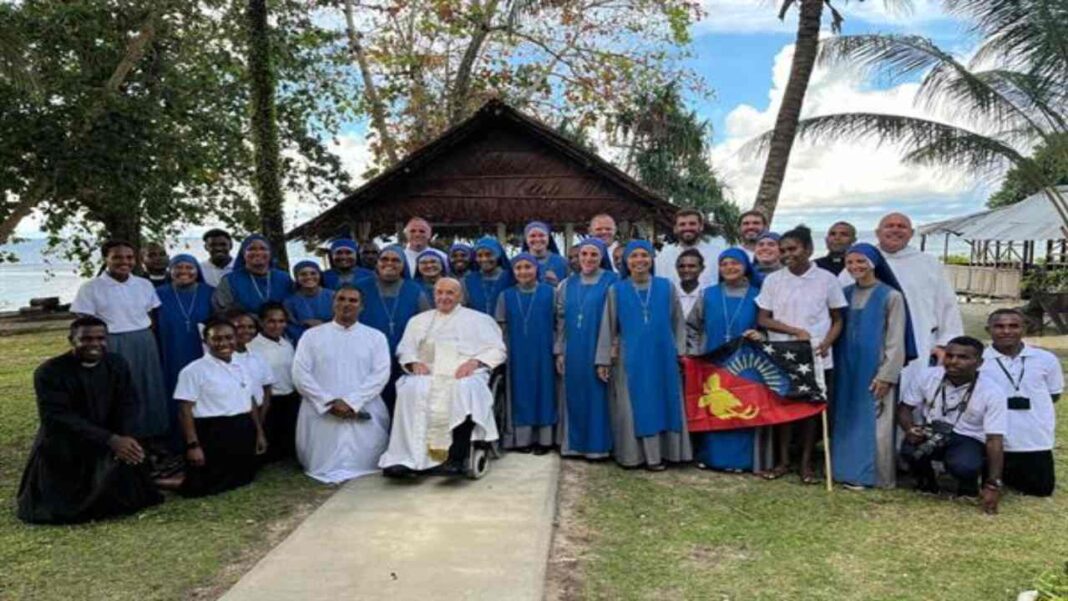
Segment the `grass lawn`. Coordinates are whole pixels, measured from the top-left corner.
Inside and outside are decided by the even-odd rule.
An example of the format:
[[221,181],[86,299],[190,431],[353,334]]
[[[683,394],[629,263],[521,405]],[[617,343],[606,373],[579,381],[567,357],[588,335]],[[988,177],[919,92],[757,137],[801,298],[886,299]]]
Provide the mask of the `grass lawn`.
[[[909,490],[851,492],[839,488],[829,495],[821,486],[802,486],[795,474],[772,483],[749,476],[720,474],[688,468],[657,474],[622,470],[612,465],[580,466],[588,477],[574,513],[586,542],[581,566],[580,597],[600,599],[798,600],[821,599],[848,600],[1011,600],[1021,591],[1033,588],[1041,575],[1061,574],[1068,566],[1068,402],[1058,402],[1058,490],[1052,498],[1038,499],[1007,493],[998,516],[983,516],[974,504],[917,494]],[[1062,364],[1068,361],[1068,353],[1061,352]]]
[[16,520],[13,500],[37,423],[31,376],[33,370],[43,359],[59,354],[66,348],[65,331],[5,336],[0,339],[0,485],[0,599],[37,600],[131,600],[213,598],[242,574],[244,568],[297,523],[297,519],[322,502],[332,491],[302,475],[295,463],[268,467],[251,486],[219,496],[192,500],[169,496],[164,504],[127,518],[71,527],[27,526]]

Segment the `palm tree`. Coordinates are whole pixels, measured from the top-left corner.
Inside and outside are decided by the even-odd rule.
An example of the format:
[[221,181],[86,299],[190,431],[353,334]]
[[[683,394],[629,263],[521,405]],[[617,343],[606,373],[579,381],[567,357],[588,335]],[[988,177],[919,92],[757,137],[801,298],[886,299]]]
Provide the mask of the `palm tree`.
[[[778,17],[783,20],[793,4],[798,4],[799,16],[797,33],[789,78],[776,119],[775,126],[768,144],[768,156],[753,208],[764,213],[770,221],[774,213],[782,187],[809,81],[816,63],[824,5],[829,9],[832,19],[831,28],[834,33],[840,33],[843,17],[828,0],[784,0],[780,8]],[[883,0],[886,5],[901,10],[911,9],[911,0]]]
[[[902,146],[906,163],[950,167],[989,177],[1002,173],[1010,164],[1046,194],[1061,216],[1068,236],[1068,205],[1042,168],[1028,154],[1037,143],[1068,157],[1068,30],[1068,5],[1062,0],[944,0],[948,10],[970,20],[983,41],[974,57],[966,64],[924,37],[904,35],[863,35],[839,37],[823,41],[817,61],[824,66],[850,64],[892,83],[923,75],[916,99],[917,105],[948,118],[922,118],[889,114],[852,112],[818,116],[797,122],[797,135],[805,141],[816,142],[868,139]],[[748,144],[751,153],[771,149],[777,132],[768,132]]]

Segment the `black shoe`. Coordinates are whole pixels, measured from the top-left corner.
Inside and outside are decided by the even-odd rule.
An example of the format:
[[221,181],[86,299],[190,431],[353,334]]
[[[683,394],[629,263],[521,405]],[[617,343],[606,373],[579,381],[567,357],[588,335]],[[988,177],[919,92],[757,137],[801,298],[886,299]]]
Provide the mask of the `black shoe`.
[[652,472],[658,472],[665,471],[667,468],[665,464],[662,462],[657,464],[647,465],[645,467],[646,470]]
[[391,478],[401,478],[414,476],[417,472],[403,465],[392,465],[383,469],[383,476]]
[[916,480],[916,490],[926,493],[935,494],[940,494],[940,488],[936,479],[932,478],[925,478]]
[[541,456],[550,453],[552,449],[551,447],[543,446],[536,446],[533,450],[533,454],[537,456]]

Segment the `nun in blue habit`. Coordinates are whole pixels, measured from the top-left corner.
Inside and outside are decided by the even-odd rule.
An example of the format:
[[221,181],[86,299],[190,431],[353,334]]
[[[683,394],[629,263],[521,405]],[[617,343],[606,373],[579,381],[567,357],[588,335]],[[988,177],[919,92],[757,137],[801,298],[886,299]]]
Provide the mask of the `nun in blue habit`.
[[539,221],[532,221],[525,226],[523,243],[521,248],[523,252],[530,253],[537,259],[540,270],[539,275],[540,281],[546,282],[555,287],[569,275],[569,266],[567,260],[561,256],[550,228],[546,223]]
[[293,290],[293,282],[288,273],[275,267],[275,262],[270,244],[264,236],[257,234],[251,234],[243,240],[236,257],[233,271],[223,277],[213,295],[212,304],[216,312],[223,312],[235,309],[254,314],[258,314],[260,307],[268,301],[283,302]]
[[[760,289],[761,277],[749,260],[746,252],[739,248],[728,248],[718,256],[718,283],[705,289],[699,302],[694,307],[686,321],[689,335],[688,354],[698,356],[710,353],[733,340],[744,336],[754,340],[762,338],[757,329],[758,308],[755,301]],[[755,464],[755,450],[756,428],[740,428],[725,431],[693,433],[694,455],[699,467],[734,472],[753,471]]]
[[480,239],[474,246],[474,252],[476,265],[469,269],[463,280],[465,291],[465,306],[494,317],[498,298],[503,291],[514,284],[510,263],[499,241],[492,237],[487,236]]
[[832,415],[832,468],[834,479],[849,486],[890,488],[895,486],[896,453],[894,413],[895,388],[901,369],[911,360],[917,357],[908,307],[896,277],[877,248],[868,243],[859,243],[849,248],[846,254],[846,268],[856,282],[843,290],[849,305],[842,333],[835,344],[835,406]]
[[171,435],[180,436],[177,426],[178,405],[173,396],[179,372],[186,366],[203,355],[203,346],[199,326],[207,321],[213,313],[211,301],[215,289],[205,283],[199,263],[192,255],[180,254],[171,259],[168,266],[168,281],[155,289],[161,304],[156,310],[156,331],[159,342]]
[[431,308],[422,286],[406,276],[409,272],[404,248],[398,245],[390,245],[380,251],[374,277],[361,279],[355,286],[362,292],[363,307],[359,316],[359,321],[382,332],[386,337],[389,344],[392,368],[390,380],[381,394],[392,418],[396,397],[395,383],[403,372],[396,358],[396,350],[408,322],[414,315]]
[[597,356],[598,376],[612,382],[611,408],[613,438],[613,458],[623,467],[644,467],[651,471],[662,471],[668,462],[675,463],[692,461],[692,449],[687,430],[678,358],[686,353],[685,321],[675,286],[665,278],[657,277],[653,274],[655,251],[651,243],[644,240],[634,240],[626,245],[623,255],[621,280],[613,284],[607,295],[600,331]]
[[437,281],[443,277],[449,276],[449,264],[439,251],[432,249],[426,249],[417,255],[416,260],[414,280],[421,285],[432,309],[435,305],[434,288]]
[[470,245],[462,243],[453,243],[448,250],[448,255],[450,266],[450,270],[454,277],[461,280],[465,277],[468,271],[474,268],[474,250]]
[[288,323],[286,327],[286,334],[295,347],[303,333],[310,328],[333,319],[333,302],[334,290],[322,287],[323,273],[318,263],[309,259],[297,263],[292,270],[296,283],[296,289],[283,302],[287,315]]
[[322,287],[335,290],[343,284],[353,285],[360,279],[373,276],[374,272],[359,265],[359,246],[354,240],[347,238],[342,238],[332,241],[329,250],[329,260],[330,268],[322,274]]
[[595,360],[598,350],[600,328],[608,290],[619,278],[611,269],[607,248],[600,240],[591,237],[583,240],[578,244],[580,271],[563,280],[555,292],[556,322],[556,338],[554,349],[559,374],[557,439],[562,456],[580,456],[590,459],[608,459],[612,448],[612,437],[607,382],[598,378]]
[[511,260],[516,284],[503,292],[498,300],[495,317],[501,325],[509,353],[505,421],[501,433],[502,444],[508,449],[532,450],[537,454],[543,454],[553,447],[557,417],[555,360],[553,355],[555,310],[554,290],[551,285],[541,282],[538,258],[530,253],[521,253]]

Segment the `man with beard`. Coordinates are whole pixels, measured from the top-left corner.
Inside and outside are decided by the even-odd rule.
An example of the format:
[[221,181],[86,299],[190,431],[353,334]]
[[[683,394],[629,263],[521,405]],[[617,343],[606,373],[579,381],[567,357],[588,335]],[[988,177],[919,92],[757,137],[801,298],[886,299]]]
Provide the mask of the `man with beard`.
[[233,270],[234,259],[230,254],[232,247],[232,237],[227,231],[220,229],[212,229],[203,234],[204,247],[210,258],[201,261],[200,267],[205,281],[209,286],[217,287],[224,276]]
[[768,230],[768,221],[765,215],[761,212],[757,210],[743,212],[739,219],[739,226],[740,246],[747,254],[751,262],[754,260],[754,254],[757,242],[762,234]]
[[679,276],[676,270],[676,262],[683,251],[693,249],[700,253],[703,260],[703,269],[698,278],[699,288],[704,288],[714,284],[716,279],[716,270],[714,266],[725,245],[721,237],[709,237],[705,235],[705,220],[703,215],[695,209],[681,209],[676,213],[674,223],[674,235],[676,240],[675,244],[665,244],[656,255],[656,274],[672,281],[674,285],[679,285]]
[[130,434],[137,424],[139,407],[127,362],[119,355],[107,353],[107,325],[97,317],[83,316],[71,322],[69,338],[71,351],[45,362],[34,372],[34,384],[41,423],[19,487],[17,515],[21,520],[32,523],[77,523],[111,516],[130,514],[163,501],[149,479],[145,450]]
[[829,228],[825,238],[825,242],[828,254],[815,260],[817,266],[839,276],[845,267],[845,258],[846,252],[856,241],[856,228],[850,223],[843,221],[838,221]]

